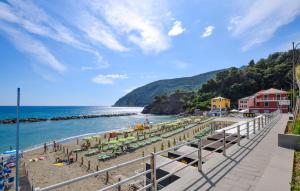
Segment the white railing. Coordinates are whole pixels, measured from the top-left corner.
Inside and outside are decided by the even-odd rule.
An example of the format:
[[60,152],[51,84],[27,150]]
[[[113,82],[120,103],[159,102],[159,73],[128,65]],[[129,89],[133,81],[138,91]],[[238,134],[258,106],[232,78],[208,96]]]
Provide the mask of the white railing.
[[289,100],[288,97],[281,97],[279,98],[275,97],[271,97],[269,98],[258,98],[254,99],[258,102],[265,101],[285,101]]
[[[63,187],[88,178],[103,174],[108,172],[143,160],[150,159],[150,169],[134,175],[99,190],[102,191],[110,190],[114,188],[118,188],[118,190],[121,190],[121,185],[122,185],[130,181],[141,177],[145,177],[149,172],[151,176],[150,183],[139,189],[139,191],[151,188],[151,191],[156,191],[158,187],[161,187],[160,182],[168,178],[178,172],[194,164],[198,163],[198,170],[202,172],[202,159],[206,157],[216,151],[223,149],[223,155],[226,155],[226,150],[228,145],[236,141],[239,146],[242,135],[249,139],[251,134],[255,134],[263,128],[264,128],[277,118],[280,112],[278,110],[268,115],[262,115],[246,122],[230,128],[224,128],[223,132],[223,138],[203,146],[201,139],[194,139],[167,149],[139,158],[105,169],[92,173],[79,177],[72,179],[56,184],[42,188],[36,188],[32,190],[37,191],[47,191]],[[198,149],[180,156],[169,161],[163,164],[157,165],[156,155],[157,156],[170,151],[174,150],[186,145],[190,145],[193,143],[197,143]],[[171,172],[164,176],[157,179],[156,173],[157,169],[177,161],[198,151],[198,159],[194,160],[182,167]],[[202,150],[218,142],[222,142],[224,144],[218,148],[214,149],[204,156],[202,154]],[[227,143],[228,138],[236,135],[236,138]],[[235,133],[231,132],[236,129]],[[226,133],[226,132],[230,131],[230,134]],[[246,127],[241,129],[244,125]]]

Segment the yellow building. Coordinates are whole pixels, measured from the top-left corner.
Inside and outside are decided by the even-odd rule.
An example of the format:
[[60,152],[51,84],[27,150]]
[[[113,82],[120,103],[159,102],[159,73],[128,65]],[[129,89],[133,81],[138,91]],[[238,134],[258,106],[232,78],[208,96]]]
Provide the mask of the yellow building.
[[225,98],[221,97],[214,97],[216,98],[212,98],[211,101],[211,107],[212,111],[214,109],[225,109],[230,108],[230,99]]

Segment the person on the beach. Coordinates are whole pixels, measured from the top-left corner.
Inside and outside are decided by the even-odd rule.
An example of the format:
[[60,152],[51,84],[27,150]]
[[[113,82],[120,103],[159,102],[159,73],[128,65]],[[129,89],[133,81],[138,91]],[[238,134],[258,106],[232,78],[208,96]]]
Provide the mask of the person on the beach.
[[56,152],[56,141],[53,141],[53,151]]
[[48,149],[47,146],[47,145],[48,144],[44,143],[44,153],[46,153]]

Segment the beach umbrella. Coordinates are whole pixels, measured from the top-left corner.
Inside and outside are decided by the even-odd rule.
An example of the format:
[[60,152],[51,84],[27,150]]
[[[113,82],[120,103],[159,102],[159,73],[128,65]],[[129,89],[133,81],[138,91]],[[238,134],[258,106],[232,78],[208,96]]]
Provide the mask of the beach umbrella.
[[83,140],[88,141],[92,139],[92,137],[84,137]]
[[123,142],[127,141],[127,138],[122,138],[118,139],[118,141]]
[[117,140],[111,140],[113,141],[109,141],[108,144],[118,144],[120,142]]
[[99,135],[94,135],[96,136],[92,136],[92,138],[97,139],[102,137]]
[[134,129],[130,129],[132,128],[128,129],[125,129],[124,132],[130,133],[134,131]]

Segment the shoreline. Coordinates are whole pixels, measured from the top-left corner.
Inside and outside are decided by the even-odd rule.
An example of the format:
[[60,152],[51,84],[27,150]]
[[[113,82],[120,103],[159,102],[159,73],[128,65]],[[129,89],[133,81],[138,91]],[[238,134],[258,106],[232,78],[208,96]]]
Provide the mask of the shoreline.
[[[102,135],[109,132],[122,130],[129,129],[127,128],[120,128],[118,129],[103,131],[101,131],[93,133],[90,133],[82,134],[74,136],[63,138],[60,139],[46,142],[47,146],[52,146],[54,141],[57,143],[63,143],[67,144],[70,143],[76,139],[79,139],[80,142],[84,137],[89,136]],[[27,153],[33,151],[43,148],[43,144],[45,143],[43,143],[23,149],[23,153]]]

